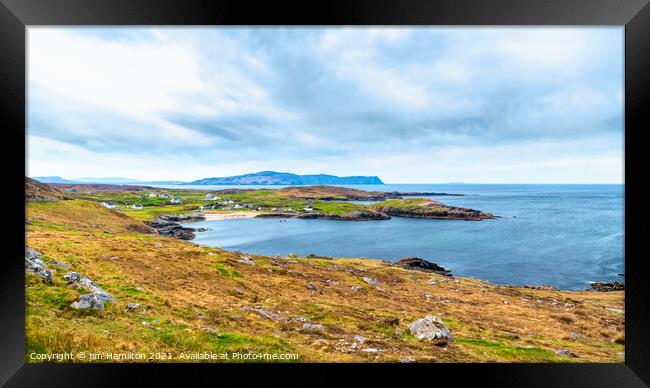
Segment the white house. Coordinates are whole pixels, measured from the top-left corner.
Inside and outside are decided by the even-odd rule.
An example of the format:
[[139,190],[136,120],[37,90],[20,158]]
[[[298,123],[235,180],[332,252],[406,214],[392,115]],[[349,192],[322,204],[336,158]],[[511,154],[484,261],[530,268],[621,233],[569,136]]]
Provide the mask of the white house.
[[117,205],[111,202],[101,202],[101,205],[107,208],[112,209],[117,207]]
[[173,198],[170,201],[170,203],[175,204],[180,204],[181,202],[181,198],[177,196]]
[[244,208],[246,207],[239,204],[236,204],[234,207],[234,209],[239,209]]
[[140,204],[135,204],[131,207],[134,209],[135,209],[139,210],[143,208],[144,207]]
[[310,211],[309,212],[313,210],[313,207],[309,206],[308,206],[304,207],[305,212],[306,211]]
[[149,198],[154,198],[158,197],[158,194],[154,192],[152,192],[149,194]]
[[235,202],[231,200],[226,200],[221,202],[222,205],[227,205],[232,204]]

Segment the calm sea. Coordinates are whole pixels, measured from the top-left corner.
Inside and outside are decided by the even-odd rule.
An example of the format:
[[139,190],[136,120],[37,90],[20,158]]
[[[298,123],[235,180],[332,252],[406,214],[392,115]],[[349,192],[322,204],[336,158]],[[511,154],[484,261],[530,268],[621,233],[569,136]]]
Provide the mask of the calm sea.
[[[425,191],[466,194],[462,197],[435,197],[447,204],[476,209],[494,214],[503,218],[478,222],[397,218],[385,221],[348,222],[325,220],[234,219],[194,223],[188,226],[210,228],[208,232],[198,233],[195,243],[264,255],[315,254],[336,257],[362,257],[392,260],[414,256],[431,261],[451,270],[455,275],[473,277],[503,284],[549,284],[562,289],[586,289],[590,282],[622,280],[624,269],[624,185],[488,185],[466,184],[388,184],[380,186],[348,186],[359,189],[383,191]],[[217,190],[226,186],[199,186]]]

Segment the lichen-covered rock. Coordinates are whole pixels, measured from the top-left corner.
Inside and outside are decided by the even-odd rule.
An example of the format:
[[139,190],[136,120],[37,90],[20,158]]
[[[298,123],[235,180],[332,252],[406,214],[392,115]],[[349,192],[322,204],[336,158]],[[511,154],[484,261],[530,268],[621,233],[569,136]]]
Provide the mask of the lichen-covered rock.
[[[96,295],[100,298],[106,302],[115,302],[114,298],[106,292],[100,287],[95,284],[91,279],[85,276],[79,274],[75,272],[70,272],[63,276],[64,279],[68,281],[68,284],[77,284],[78,286],[88,290],[94,295]],[[103,303],[102,308],[103,310]]]
[[52,275],[41,258],[41,254],[35,250],[29,247],[25,247],[25,269],[26,273],[32,273],[37,275],[46,280],[47,284],[52,284]]
[[416,338],[420,340],[425,340],[444,343],[455,340],[454,339],[453,335],[440,318],[434,315],[429,315],[424,318],[415,321],[409,324],[408,327],[411,334]]
[[101,296],[97,294],[92,293],[90,294],[85,294],[80,296],[79,299],[71,304],[71,307],[77,309],[82,309],[91,308],[99,310],[104,310],[104,306],[105,300]]

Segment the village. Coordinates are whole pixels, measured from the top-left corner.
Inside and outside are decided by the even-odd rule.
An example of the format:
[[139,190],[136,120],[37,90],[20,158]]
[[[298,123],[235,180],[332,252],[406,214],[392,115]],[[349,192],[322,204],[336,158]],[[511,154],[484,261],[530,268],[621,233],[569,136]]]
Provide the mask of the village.
[[[99,203],[109,209],[127,209],[142,210],[145,206],[159,205],[181,205],[185,203],[181,195],[174,195],[152,191],[147,194],[142,194],[140,200],[129,200],[119,203],[115,201],[103,201]],[[213,193],[206,193],[200,200],[207,203],[199,204],[186,210],[221,210],[225,211],[234,210],[251,210],[262,211],[263,207],[250,203],[237,203],[237,200],[229,199],[224,199]],[[266,210],[283,213],[291,213],[296,209],[276,207],[271,207]],[[195,204],[197,199],[194,195],[188,198],[188,204]],[[300,209],[306,212],[310,212],[314,210],[312,206],[308,205]],[[67,190],[70,192],[76,192],[76,190]],[[150,199],[158,199],[154,202]]]

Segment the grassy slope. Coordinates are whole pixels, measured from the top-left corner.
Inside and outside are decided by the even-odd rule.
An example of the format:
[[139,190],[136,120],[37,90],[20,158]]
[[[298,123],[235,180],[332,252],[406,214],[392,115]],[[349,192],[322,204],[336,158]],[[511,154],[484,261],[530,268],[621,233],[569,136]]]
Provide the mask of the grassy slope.
[[[27,226],[28,244],[43,253],[45,260],[54,259],[71,265],[70,269],[88,276],[116,298],[116,304],[109,304],[105,311],[82,311],[71,309],[68,305],[78,297],[79,291],[67,287],[61,277],[67,270],[60,269],[54,275],[55,285],[49,286],[33,275],[27,277],[27,352],[97,351],[178,352],[205,351],[224,352],[239,351],[297,352],[303,361],[396,361],[404,358],[423,361],[621,361],[622,342],[623,315],[605,308],[623,309],[623,293],[573,292],[543,291],[491,285],[474,279],[450,278],[392,267],[380,261],[364,259],[321,259],[252,257],[258,265],[252,266],[235,262],[240,254],[200,246],[187,242],[136,231],[143,225],[139,222],[87,201],[76,200],[53,203],[28,203],[28,215],[33,224]],[[428,314],[437,314],[447,323],[458,340],[446,349],[415,340],[408,332],[406,324]],[[241,307],[257,305],[288,318],[306,317],[326,327],[324,334],[304,333],[299,322],[271,321]],[[369,340],[359,347],[380,348],[376,354],[352,350],[353,335],[363,335]],[[139,303],[146,309],[145,313],[125,313],[127,303]],[[378,279],[384,292],[371,287],[362,280],[364,276]],[[580,357],[575,359],[554,354],[556,349],[568,349]],[[396,317],[401,320],[397,327],[384,320]],[[308,281],[316,286],[316,292],[305,289]],[[363,286],[359,292],[351,290],[354,285]]]

